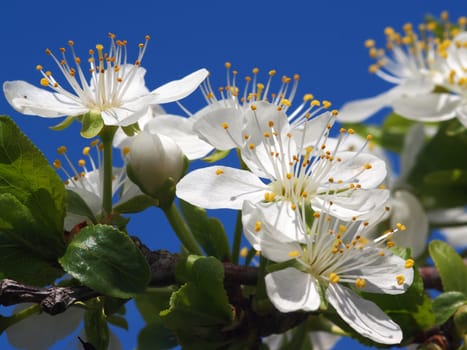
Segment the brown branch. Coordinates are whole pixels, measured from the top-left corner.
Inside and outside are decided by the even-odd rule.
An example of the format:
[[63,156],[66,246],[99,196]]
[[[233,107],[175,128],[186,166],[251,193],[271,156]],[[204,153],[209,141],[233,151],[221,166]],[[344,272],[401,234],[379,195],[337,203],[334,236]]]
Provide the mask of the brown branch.
[[[8,306],[28,302],[36,303],[40,304],[43,311],[53,315],[63,312],[71,305],[77,301],[85,301],[101,294],[85,286],[65,287],[54,286],[46,288],[28,286],[9,279],[5,279],[0,282],[0,305]],[[148,248],[137,238],[133,237],[134,243],[140,250],[148,262],[151,269],[152,278],[149,285],[155,287],[172,285],[177,283],[175,276],[175,269],[179,259],[179,255],[163,250],[152,251]],[[258,280],[258,268],[249,266],[242,266],[233,264],[229,262],[224,262],[224,276],[226,285],[230,286],[237,285],[256,285]],[[432,289],[442,290],[441,280],[438,271],[433,267],[422,267],[418,269],[424,281],[425,288]]]

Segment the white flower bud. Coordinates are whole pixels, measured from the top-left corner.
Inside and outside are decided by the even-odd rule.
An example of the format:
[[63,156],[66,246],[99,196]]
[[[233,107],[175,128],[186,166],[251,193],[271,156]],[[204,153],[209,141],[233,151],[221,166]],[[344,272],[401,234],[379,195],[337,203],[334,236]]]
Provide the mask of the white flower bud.
[[178,145],[169,138],[163,135],[151,134],[144,131],[132,138],[129,152],[127,156],[127,171],[131,180],[137,184],[143,192],[152,196],[156,196],[157,192],[161,190],[166,180],[171,177],[176,183],[183,174],[185,166],[184,155]]

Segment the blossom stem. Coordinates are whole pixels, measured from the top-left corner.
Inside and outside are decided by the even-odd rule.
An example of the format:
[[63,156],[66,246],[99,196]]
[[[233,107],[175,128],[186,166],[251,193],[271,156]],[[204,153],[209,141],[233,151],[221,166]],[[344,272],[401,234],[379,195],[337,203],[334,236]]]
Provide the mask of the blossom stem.
[[186,224],[177,207],[173,202],[168,208],[162,208],[168,220],[176,234],[179,239],[191,255],[192,254],[199,255],[203,255],[203,254],[197,242],[192,233]]
[[41,308],[39,304],[35,304],[33,305],[13,314],[12,316],[3,318],[2,323],[0,328],[3,331],[7,328],[12,326],[25,319],[41,312]]
[[241,211],[238,211],[237,214],[236,222],[233,241],[232,250],[232,263],[237,264],[239,259],[241,241],[243,228],[242,221],[242,216]]
[[103,178],[103,201],[102,206],[104,215],[110,215],[112,211],[112,176],[113,171],[112,154],[113,150],[112,145],[114,135],[118,127],[109,126],[105,126],[102,130],[99,135],[101,139],[103,146],[103,169],[104,173]]

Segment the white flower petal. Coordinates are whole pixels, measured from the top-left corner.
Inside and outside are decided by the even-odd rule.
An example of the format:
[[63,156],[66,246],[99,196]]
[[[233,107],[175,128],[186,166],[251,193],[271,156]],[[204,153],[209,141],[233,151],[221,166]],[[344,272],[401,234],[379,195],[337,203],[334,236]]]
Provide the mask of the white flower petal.
[[161,104],[176,101],[182,99],[187,96],[191,94],[206,78],[210,74],[207,70],[203,68],[190,74],[179,80],[175,80],[165,84],[156,89],[151,92],[152,97],[151,104]]
[[[366,292],[392,294],[401,294],[405,292],[413,282],[414,273],[412,268],[405,268],[405,260],[389,252],[382,256],[379,255],[380,249],[369,247],[363,249],[358,257],[359,261],[374,261],[370,264],[360,264],[361,267],[346,270],[346,266],[343,266],[335,272],[343,277],[347,276],[358,277],[366,280],[366,286],[362,289]],[[396,276],[403,276],[404,283],[399,284],[397,280]],[[353,265],[350,259],[347,265]],[[340,270],[345,269],[345,273]]]
[[353,152],[338,152],[335,156],[335,158],[341,158],[343,161],[335,163],[335,164],[330,171],[328,177],[334,178],[334,183],[341,180],[345,183],[359,183],[362,188],[374,188],[380,185],[387,176],[386,163],[377,156],[367,153],[361,153],[357,155]]
[[145,129],[152,134],[158,134],[166,136],[170,138],[178,145],[189,160],[198,159],[204,156],[211,151],[213,147],[204,141],[200,139],[198,135],[193,130],[192,122],[188,119],[183,117],[168,114],[158,116],[147,122]]
[[408,119],[425,122],[435,122],[447,120],[454,118],[456,115],[456,110],[461,102],[461,97],[444,93],[430,93],[430,94],[408,97],[403,97],[393,102],[394,112],[403,116]]
[[[49,350],[55,342],[68,336],[79,326],[84,316],[84,310],[76,307],[71,307],[63,313],[53,316],[46,313],[42,313],[31,316],[20,322],[6,329],[6,333],[10,344],[19,349],[34,350]],[[14,309],[17,312],[33,304],[22,304]]]
[[101,115],[105,125],[123,126],[127,126],[136,123],[139,119],[147,114],[149,110],[149,106],[145,103],[140,101],[135,101],[130,104],[127,104],[121,107],[117,107],[109,108],[101,112]]
[[[355,216],[358,220],[367,221],[371,224],[381,219],[384,214],[386,203],[388,202],[390,193],[386,190],[378,189],[360,189],[345,195],[345,191],[341,196],[332,196],[326,197],[326,195],[315,197],[312,201],[312,206],[315,211],[321,211],[326,210],[335,217],[345,221],[351,221]],[[333,205],[329,206],[329,201],[332,201]]]
[[77,116],[88,112],[89,108],[78,102],[78,97],[73,100],[61,94],[53,93],[30,84],[24,81],[8,81],[3,84],[3,89],[7,100],[18,112],[29,115],[37,115],[42,117],[53,118],[65,116]]
[[400,161],[401,173],[398,180],[399,183],[403,183],[406,179],[410,172],[414,164],[416,164],[416,158],[421,150],[424,144],[425,136],[425,126],[421,123],[417,123],[409,128],[405,136],[404,141],[404,145]]
[[317,310],[320,304],[320,299],[315,279],[312,275],[300,271],[294,268],[287,268],[285,269],[273,272],[265,276],[266,290],[269,298],[276,308],[282,312],[290,312],[299,310],[310,311]]
[[264,256],[273,261],[280,262],[291,260],[289,253],[293,251],[300,251],[301,248],[298,242],[292,241],[279,232],[273,227],[269,226],[265,219],[261,209],[254,205],[250,202],[246,201],[243,206],[242,211],[242,218],[245,236],[255,250],[262,251]]
[[399,91],[397,85],[396,87],[378,95],[374,97],[365,99],[361,99],[350,102],[345,104],[340,108],[338,117],[338,121],[345,123],[351,123],[363,121],[383,108],[389,106],[397,98],[402,94]]
[[376,342],[383,344],[397,344],[401,342],[403,335],[400,327],[387,316],[377,305],[370,301],[363,299],[349,289],[338,284],[331,283],[326,291],[326,298],[336,310],[340,317],[354,329],[362,335]]
[[441,228],[441,232],[444,237],[445,237],[447,242],[454,247],[463,248],[467,247],[467,225],[464,226],[454,227],[445,228]]
[[267,186],[256,176],[248,171],[222,166],[215,166],[195,170],[186,175],[177,185],[176,193],[178,197],[192,204],[209,209],[218,209],[222,208],[241,209],[244,201],[249,199],[253,202],[257,202],[263,199],[265,190],[267,190]]
[[398,245],[402,247],[410,247],[412,250],[412,256],[416,258],[422,254],[426,247],[429,230],[429,221],[424,209],[420,202],[417,198],[407,191],[399,190],[392,195],[390,224],[393,228],[398,223],[402,223],[408,228],[404,231],[398,231],[393,236],[393,241]]
[[206,141],[217,149],[222,150],[226,150],[239,147],[242,143],[242,135],[241,130],[243,125],[244,111],[245,110],[231,107],[223,107],[223,103],[219,102],[200,111],[194,126],[194,130],[202,136]]

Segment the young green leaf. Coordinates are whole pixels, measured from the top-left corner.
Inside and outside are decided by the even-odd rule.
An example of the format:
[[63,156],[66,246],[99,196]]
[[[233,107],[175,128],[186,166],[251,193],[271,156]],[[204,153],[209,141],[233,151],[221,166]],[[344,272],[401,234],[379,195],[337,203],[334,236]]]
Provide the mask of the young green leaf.
[[452,291],[457,291],[467,295],[467,267],[465,265],[463,260],[450,245],[442,241],[435,240],[429,243],[429,252],[439,272],[444,290],[445,292]]
[[44,285],[50,283],[63,274],[63,271],[58,264],[57,260],[63,253],[65,249],[63,239],[58,237],[52,232],[44,229],[36,220],[30,210],[13,195],[9,193],[2,193],[0,196],[0,213],[2,213],[0,220],[0,270],[5,277],[11,278],[24,283],[35,285]]
[[196,239],[206,253],[208,255],[216,257],[221,261],[230,260],[230,248],[224,228],[221,222],[217,219],[208,217],[205,209],[190,204],[190,203],[180,200],[180,207],[188,225]]
[[150,272],[148,264],[140,252],[127,235],[111,226],[105,225],[94,225],[85,227],[75,236],[68,246],[64,256],[59,260],[63,268],[75,278],[85,285],[106,295],[122,298],[128,298],[144,291],[150,280]]
[[43,155],[37,148],[21,131],[10,118],[0,115],[0,193],[11,193],[22,203],[28,207],[38,222],[44,226],[44,231],[49,230],[51,235],[63,236],[63,220],[65,216],[65,204],[66,192],[62,181]]
[[432,306],[433,312],[436,318],[436,325],[440,325],[446,322],[454,313],[458,308],[467,303],[467,298],[464,294],[460,292],[453,292],[446,292],[441,294],[434,299]]

